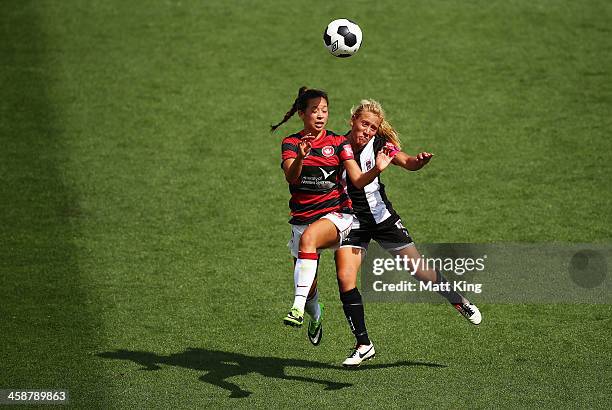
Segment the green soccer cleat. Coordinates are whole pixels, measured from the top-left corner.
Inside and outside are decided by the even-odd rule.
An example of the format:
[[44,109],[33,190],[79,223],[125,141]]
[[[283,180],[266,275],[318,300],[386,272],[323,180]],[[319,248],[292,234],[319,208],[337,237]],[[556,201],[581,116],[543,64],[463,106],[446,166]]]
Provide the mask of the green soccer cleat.
[[283,321],[285,325],[287,325],[295,327],[300,327],[303,325],[304,319],[304,313],[299,310],[295,308],[292,308],[291,310],[284,319]]
[[317,346],[321,343],[322,335],[322,321],[323,317],[324,307],[323,303],[319,303],[320,312],[320,316],[318,321],[313,320],[312,318],[310,319],[307,332],[309,341],[315,346]]

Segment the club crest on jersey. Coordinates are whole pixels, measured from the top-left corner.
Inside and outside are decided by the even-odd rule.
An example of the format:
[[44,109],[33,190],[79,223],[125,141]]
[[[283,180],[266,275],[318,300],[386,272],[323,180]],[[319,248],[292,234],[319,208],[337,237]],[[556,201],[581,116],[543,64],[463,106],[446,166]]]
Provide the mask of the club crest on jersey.
[[322,155],[325,157],[329,157],[333,156],[334,152],[334,148],[331,146],[326,146],[322,148]]
[[367,160],[365,163],[365,168],[367,172],[369,170],[372,169],[372,160]]

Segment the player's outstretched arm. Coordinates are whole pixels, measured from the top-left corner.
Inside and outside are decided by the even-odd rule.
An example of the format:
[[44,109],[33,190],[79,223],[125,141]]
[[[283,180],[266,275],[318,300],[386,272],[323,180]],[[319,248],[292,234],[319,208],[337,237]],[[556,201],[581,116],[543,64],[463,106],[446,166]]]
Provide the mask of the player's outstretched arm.
[[362,189],[371,182],[391,163],[393,157],[389,148],[384,148],[377,154],[375,167],[364,173],[362,173],[359,167],[354,159],[348,160],[344,162],[344,166],[351,181],[356,188]]
[[399,166],[407,170],[416,171],[422,168],[429,163],[434,154],[426,152],[421,152],[415,156],[411,156],[400,150],[393,158],[392,163],[397,166]]

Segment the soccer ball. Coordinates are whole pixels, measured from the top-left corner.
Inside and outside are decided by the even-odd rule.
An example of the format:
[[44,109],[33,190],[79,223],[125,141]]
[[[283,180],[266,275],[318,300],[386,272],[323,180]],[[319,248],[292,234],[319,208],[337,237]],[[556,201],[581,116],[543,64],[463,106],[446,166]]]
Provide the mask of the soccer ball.
[[336,57],[350,57],[358,51],[362,42],[362,32],[359,26],[353,21],[346,19],[338,19],[331,22],[326,28],[323,34],[324,43],[329,52]]

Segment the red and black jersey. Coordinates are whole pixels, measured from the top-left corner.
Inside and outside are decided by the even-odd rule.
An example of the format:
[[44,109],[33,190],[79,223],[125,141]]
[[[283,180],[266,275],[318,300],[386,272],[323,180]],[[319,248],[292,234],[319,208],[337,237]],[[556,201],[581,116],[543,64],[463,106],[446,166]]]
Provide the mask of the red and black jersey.
[[[344,136],[336,134],[330,131],[323,130],[323,135],[312,142],[312,149],[304,159],[301,173],[298,182],[289,185],[291,196],[289,203],[292,217],[288,223],[299,225],[312,223],[329,212],[352,212],[350,199],[346,193],[342,182],[343,162],[354,158],[352,148]],[[282,162],[290,158],[297,158],[298,144],[303,135],[302,131],[284,138],[282,144]]]

